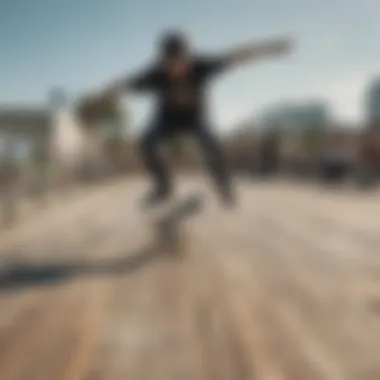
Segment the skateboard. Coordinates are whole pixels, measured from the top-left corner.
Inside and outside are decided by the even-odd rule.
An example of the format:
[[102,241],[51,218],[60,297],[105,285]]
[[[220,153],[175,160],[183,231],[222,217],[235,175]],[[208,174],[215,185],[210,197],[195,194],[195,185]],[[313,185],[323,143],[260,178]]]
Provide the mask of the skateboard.
[[186,232],[182,223],[182,221],[199,213],[203,207],[203,198],[197,194],[192,194],[180,199],[174,199],[168,202],[166,206],[158,211],[154,212],[153,219],[153,225],[160,250],[172,254],[180,254],[184,252],[186,245]]

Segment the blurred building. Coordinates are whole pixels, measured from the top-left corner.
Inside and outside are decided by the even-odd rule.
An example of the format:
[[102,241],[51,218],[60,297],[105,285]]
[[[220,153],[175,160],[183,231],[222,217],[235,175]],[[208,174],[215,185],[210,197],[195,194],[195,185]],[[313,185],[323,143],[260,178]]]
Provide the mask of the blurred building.
[[257,157],[257,148],[259,141],[259,139],[251,128],[247,126],[241,126],[240,128],[234,129],[232,133],[228,134],[224,139],[224,148],[229,162],[232,168],[240,170],[249,171],[253,171]]
[[14,106],[4,106],[0,108],[0,131],[2,144],[1,155],[10,155],[15,158],[26,149],[26,147],[34,146],[36,150],[37,148],[45,149],[47,146],[51,131],[49,127],[50,121],[50,115],[46,110],[31,106],[16,105]]
[[328,126],[331,122],[331,112],[329,107],[325,102],[319,101],[311,101],[313,102],[297,103],[290,103],[269,107],[261,113],[259,120],[259,125],[265,129],[274,127],[289,131],[302,131],[315,128],[322,129]]
[[22,104],[0,105],[0,133],[3,141],[12,141],[16,151],[26,151],[25,145],[45,148],[53,155],[68,154],[73,155],[75,151],[74,147],[78,145],[84,139],[84,135],[78,122],[70,111],[63,91],[55,90],[49,93],[49,101],[45,104]]
[[21,161],[26,161],[35,166],[46,168],[57,162],[61,166],[71,166],[78,161],[85,150],[86,137],[80,125],[72,114],[64,92],[59,89],[55,89],[49,93],[47,104],[28,104],[0,105],[0,127],[1,153],[2,159],[8,159],[19,165]]
[[365,112],[367,124],[380,124],[380,78],[376,78],[370,82],[366,91],[365,98]]

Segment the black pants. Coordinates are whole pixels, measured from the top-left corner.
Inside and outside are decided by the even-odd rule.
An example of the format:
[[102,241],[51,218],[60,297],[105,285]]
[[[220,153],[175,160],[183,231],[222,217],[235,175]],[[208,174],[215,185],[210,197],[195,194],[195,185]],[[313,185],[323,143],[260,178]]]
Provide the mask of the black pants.
[[230,175],[223,155],[222,149],[217,139],[208,126],[198,123],[183,126],[165,121],[158,121],[151,125],[143,136],[140,142],[141,153],[146,167],[151,174],[154,180],[157,191],[172,191],[171,177],[167,166],[159,152],[162,145],[174,137],[184,135],[188,135],[194,138],[199,144],[207,165],[218,191],[223,195],[231,191]]

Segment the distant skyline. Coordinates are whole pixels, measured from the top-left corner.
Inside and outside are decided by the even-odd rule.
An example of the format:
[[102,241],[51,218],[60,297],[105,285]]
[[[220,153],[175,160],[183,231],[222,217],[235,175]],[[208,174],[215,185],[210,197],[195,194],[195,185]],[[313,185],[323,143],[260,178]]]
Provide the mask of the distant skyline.
[[[329,102],[335,117],[340,120],[360,121],[363,117],[364,90],[370,79],[380,74],[380,25],[378,21],[380,6],[379,0],[364,0],[352,3],[345,0],[289,0],[285,2],[280,0],[194,0],[188,3],[175,0],[138,0],[1,0],[0,5],[0,44],[1,48],[0,71],[0,104],[19,103],[46,103],[49,89],[58,86],[65,89],[70,97],[98,87],[121,74],[132,72],[153,56],[156,39],[159,33],[171,27],[179,27],[190,34],[195,46],[204,51],[220,52],[232,45],[288,32],[298,40],[298,48],[294,55],[276,62],[265,61],[228,73],[216,81],[211,94],[211,107],[217,128],[223,129],[251,117],[265,107],[279,102],[307,99],[323,99]],[[135,122],[141,126],[149,120],[149,99],[133,97],[128,103]]]

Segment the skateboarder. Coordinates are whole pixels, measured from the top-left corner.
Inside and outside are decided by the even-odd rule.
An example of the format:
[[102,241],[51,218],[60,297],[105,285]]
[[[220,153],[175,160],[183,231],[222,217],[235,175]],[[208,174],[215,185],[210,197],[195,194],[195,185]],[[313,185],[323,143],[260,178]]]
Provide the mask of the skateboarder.
[[[174,31],[165,34],[159,42],[157,58],[146,68],[136,75],[129,76],[121,79],[109,86],[95,99],[93,105],[97,103],[99,107],[105,102],[114,100],[124,93],[133,92],[149,92],[155,94],[157,102],[156,109],[152,121],[140,141],[142,156],[146,167],[154,178],[154,189],[143,199],[145,206],[154,206],[171,197],[173,188],[168,170],[159,153],[159,149],[164,142],[175,135],[187,133],[193,136],[199,143],[209,167],[219,195],[225,205],[232,206],[236,202],[231,180],[220,144],[211,129],[207,114],[207,108],[205,102],[205,92],[206,86],[212,78],[230,68],[259,58],[282,55],[289,52],[291,48],[291,41],[286,38],[275,39],[259,43],[255,43],[233,49],[227,53],[216,56],[195,55],[186,36],[179,32]],[[87,109],[91,110],[91,102],[87,104]],[[86,114],[86,107],[82,107],[82,113]]]

